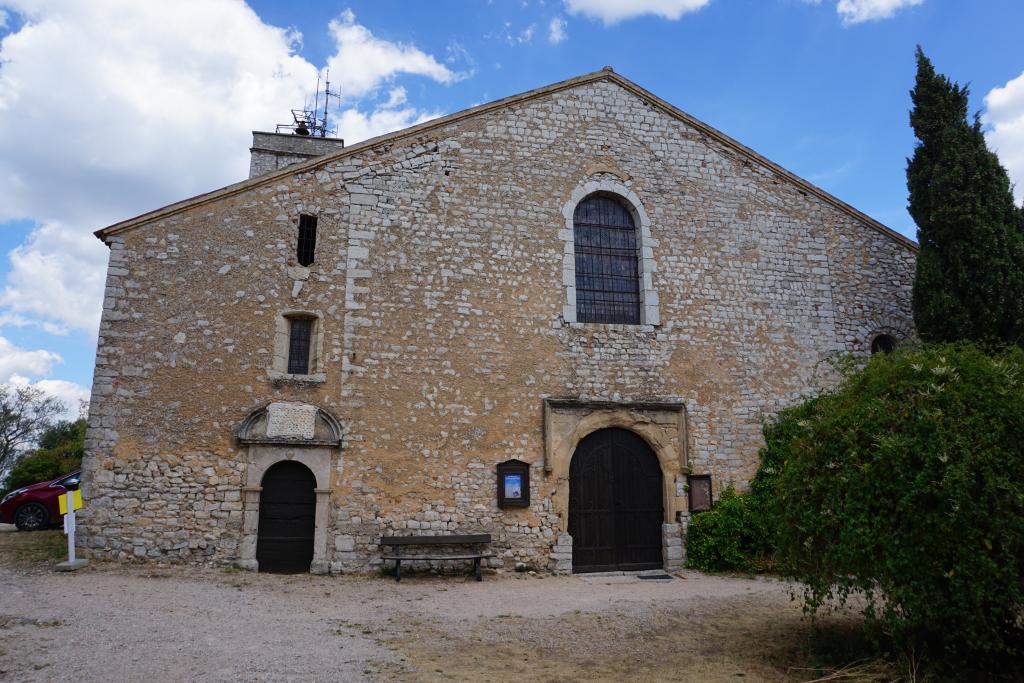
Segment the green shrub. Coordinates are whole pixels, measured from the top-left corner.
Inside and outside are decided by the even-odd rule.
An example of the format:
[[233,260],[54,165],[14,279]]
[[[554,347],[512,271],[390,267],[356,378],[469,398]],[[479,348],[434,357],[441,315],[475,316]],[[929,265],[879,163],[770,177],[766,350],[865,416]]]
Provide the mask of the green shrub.
[[1024,599],[1024,351],[1018,348],[990,355],[971,345],[946,345],[875,355],[863,370],[848,365],[839,388],[782,415],[768,448],[775,493],[769,500],[780,561],[803,586],[805,609],[812,614],[828,604],[844,604],[852,594],[865,596],[867,622],[891,634],[909,653],[946,654],[946,661],[1005,662],[1021,654]]
[[737,494],[730,485],[722,491],[712,510],[695,515],[688,528],[686,541],[687,549],[687,566],[706,571],[757,571],[765,569],[770,565],[771,546],[765,533],[767,527],[760,500],[751,494]]

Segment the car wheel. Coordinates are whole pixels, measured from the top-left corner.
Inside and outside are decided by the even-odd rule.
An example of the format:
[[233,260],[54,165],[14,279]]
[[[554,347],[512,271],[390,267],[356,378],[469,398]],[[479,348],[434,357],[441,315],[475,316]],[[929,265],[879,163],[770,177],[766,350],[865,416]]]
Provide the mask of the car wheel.
[[46,528],[49,522],[49,514],[45,506],[39,503],[31,502],[22,506],[15,512],[14,519],[14,523],[20,531],[32,531]]

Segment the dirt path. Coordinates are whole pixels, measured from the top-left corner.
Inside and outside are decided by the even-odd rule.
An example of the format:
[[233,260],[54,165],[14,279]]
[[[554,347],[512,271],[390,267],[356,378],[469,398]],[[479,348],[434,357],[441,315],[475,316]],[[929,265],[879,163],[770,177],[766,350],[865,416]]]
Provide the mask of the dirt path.
[[[23,544],[29,535],[0,533],[0,680],[53,681],[67,669],[78,680],[164,681],[360,681],[364,680],[691,681],[791,681],[809,678],[789,669],[800,657],[809,630],[782,582],[706,576],[692,572],[665,582],[622,577],[593,578],[516,575],[488,576],[480,584],[462,577],[412,577],[399,584],[377,577],[276,576],[208,569],[133,567],[102,564],[71,574],[53,574],[42,560],[11,551],[14,538]],[[32,543],[54,545],[42,533]]]

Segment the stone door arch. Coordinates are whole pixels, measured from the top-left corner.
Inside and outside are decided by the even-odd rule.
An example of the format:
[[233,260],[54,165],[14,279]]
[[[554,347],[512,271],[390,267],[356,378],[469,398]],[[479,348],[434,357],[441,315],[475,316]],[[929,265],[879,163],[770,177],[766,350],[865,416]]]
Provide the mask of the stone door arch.
[[686,476],[688,472],[686,414],[685,406],[678,401],[624,402],[551,398],[544,401],[544,472],[553,482],[552,508],[559,518],[559,526],[551,558],[556,571],[571,571],[574,541],[569,531],[570,513],[570,465],[578,446],[592,433],[610,428],[629,430],[643,440],[656,457],[661,471],[662,523],[661,527],[663,566],[667,569],[681,566],[683,558],[682,535],[689,518],[686,494]]
[[310,573],[327,573],[329,569],[327,557],[327,531],[329,519],[329,501],[331,490],[331,473],[340,467],[342,436],[340,424],[332,415],[317,407],[307,404],[282,402],[269,404],[251,413],[243,422],[239,432],[239,443],[247,447],[245,485],[242,490],[243,502],[243,532],[238,563],[241,568],[257,571],[260,567],[257,557],[262,485],[264,476],[273,466],[284,461],[294,461],[308,467],[315,479],[315,501],[313,551]]

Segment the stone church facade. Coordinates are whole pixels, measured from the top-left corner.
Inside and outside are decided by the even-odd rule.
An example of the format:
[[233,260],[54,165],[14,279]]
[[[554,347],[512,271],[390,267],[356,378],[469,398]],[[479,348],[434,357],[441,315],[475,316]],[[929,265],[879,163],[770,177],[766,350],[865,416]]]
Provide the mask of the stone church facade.
[[[607,69],[353,145],[256,133],[251,179],[99,230],[110,254],[87,437],[80,542],[95,557],[259,568],[274,542],[297,549],[313,572],[367,571],[379,566],[382,534],[491,533],[498,567],[522,564],[565,571],[679,565],[690,508],[689,478],[709,474],[713,487],[745,486],[757,468],[762,420],[834,381],[828,361],[840,353],[864,354],[912,335],[910,296],[915,244]],[[525,462],[525,494],[522,507],[499,507],[498,467]]]

